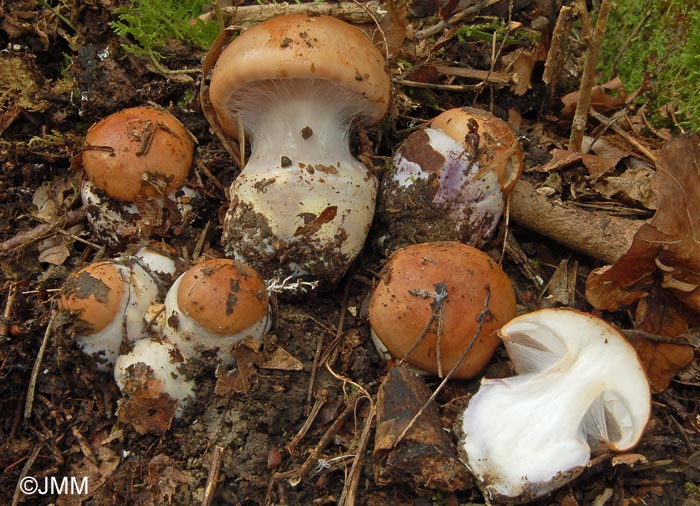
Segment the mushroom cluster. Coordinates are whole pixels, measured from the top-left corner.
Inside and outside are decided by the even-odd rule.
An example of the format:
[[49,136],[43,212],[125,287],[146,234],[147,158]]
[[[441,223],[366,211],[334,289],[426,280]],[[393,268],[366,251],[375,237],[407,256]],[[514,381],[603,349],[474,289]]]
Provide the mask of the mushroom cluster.
[[518,376],[502,379],[485,379],[462,416],[463,450],[467,464],[489,501],[526,502],[541,496],[568,482],[582,472],[592,455],[606,451],[626,451],[635,446],[641,437],[650,416],[651,396],[648,381],[634,349],[616,329],[597,317],[569,309],[544,309],[520,316],[510,321],[499,332]]
[[115,379],[126,398],[123,404],[158,401],[152,408],[160,407],[176,417],[180,417],[193,395],[195,384],[183,367],[189,360],[213,358],[219,364],[230,365],[233,361],[232,351],[237,342],[247,337],[260,340],[270,326],[268,297],[264,282],[251,267],[231,259],[215,259],[204,261],[188,269],[175,279],[178,270],[175,260],[144,247],[135,255],[93,263],[73,273],[65,283],[58,304],[59,310],[72,317],[72,331],[76,343],[81,350],[95,358],[99,370],[105,372],[113,371]]
[[521,175],[523,164],[523,155],[519,142],[508,124],[486,111],[465,107],[446,111],[434,118],[428,126],[411,134],[398,148],[393,158],[393,163],[382,180],[377,211],[380,219],[386,226],[386,233],[380,240],[382,248],[389,251],[403,245],[431,241],[456,240],[478,247],[491,238],[502,215],[507,196]]
[[174,116],[165,110],[153,107],[135,107],[115,113],[94,124],[88,131],[82,151],[76,159],[85,175],[81,188],[81,199],[88,210],[87,215],[88,222],[95,233],[110,249],[121,249],[127,245],[150,237],[151,232],[160,231],[163,235],[172,227],[186,223],[192,219],[194,212],[190,202],[196,195],[193,189],[185,185],[193,160],[193,137]]
[[301,279],[331,285],[340,279],[363,246],[374,215],[377,184],[376,176],[352,155],[349,143],[352,126],[373,124],[383,117],[388,108],[390,83],[382,54],[365,34],[354,26],[328,16],[284,15],[265,21],[242,33],[219,53],[215,45],[207,60],[215,60],[209,84],[202,89],[202,107],[214,130],[233,154],[244,136],[252,144],[250,158],[230,187],[230,207],[226,215],[222,240],[227,255],[251,265],[267,279]]

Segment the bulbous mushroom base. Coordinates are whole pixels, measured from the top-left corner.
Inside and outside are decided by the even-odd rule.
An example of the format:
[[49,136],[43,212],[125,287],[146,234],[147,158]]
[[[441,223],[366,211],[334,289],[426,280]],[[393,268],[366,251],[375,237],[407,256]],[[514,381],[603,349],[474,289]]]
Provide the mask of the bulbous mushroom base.
[[371,224],[374,211],[377,188],[376,177],[363,167],[354,174],[338,167],[306,165],[302,167],[279,169],[271,172],[272,176],[262,182],[255,174],[249,175],[245,169],[231,187],[231,204],[225,218],[222,242],[228,256],[252,266],[262,277],[275,286],[282,287],[281,294],[292,296],[318,288],[322,290],[331,287],[341,279],[356,256],[360,253]]
[[379,248],[389,253],[401,246],[426,242],[459,241],[478,248],[492,237],[504,210],[505,199],[500,187],[497,174],[490,170],[482,171],[483,167],[472,153],[467,152],[463,146],[442,132],[431,128],[413,133],[401,146],[394,157],[392,166],[383,179],[378,199],[377,213],[379,221],[385,228],[379,240]]

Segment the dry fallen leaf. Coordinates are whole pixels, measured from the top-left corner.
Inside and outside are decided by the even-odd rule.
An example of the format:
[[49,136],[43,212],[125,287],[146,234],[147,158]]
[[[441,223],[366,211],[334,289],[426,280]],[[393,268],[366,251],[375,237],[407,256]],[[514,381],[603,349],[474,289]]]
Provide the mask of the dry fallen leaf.
[[[632,246],[616,263],[593,271],[587,280],[586,297],[593,306],[599,309],[614,310],[642,299],[646,299],[638,310],[637,321],[638,329],[673,338],[681,334],[683,325],[669,324],[668,314],[676,314],[687,327],[688,319],[700,318],[700,137],[693,136],[665,143],[657,162],[657,172],[651,187],[658,197],[657,212],[650,222],[641,226],[634,238]],[[681,343],[677,345],[636,339],[637,348],[646,366],[655,391],[665,388],[672,377],[692,359],[692,348]]]

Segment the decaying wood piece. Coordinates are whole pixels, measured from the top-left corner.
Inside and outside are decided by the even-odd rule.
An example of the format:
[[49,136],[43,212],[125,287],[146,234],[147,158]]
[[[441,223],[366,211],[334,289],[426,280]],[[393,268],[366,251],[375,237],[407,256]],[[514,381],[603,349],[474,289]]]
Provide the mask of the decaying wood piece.
[[69,211],[47,223],[43,223],[31,229],[19,233],[4,242],[0,243],[0,256],[4,254],[9,253],[26,246],[55,232],[56,230],[72,226],[80,222],[85,218],[86,212],[86,208],[80,208],[75,210]]
[[[277,16],[289,14],[301,14],[324,15],[332,16],[347,22],[357,24],[368,24],[374,22],[373,18],[380,19],[386,12],[386,8],[379,2],[371,1],[362,4],[357,2],[323,3],[302,3],[298,4],[282,3],[258,5],[222,7],[221,12],[226,26],[232,25],[245,26],[258,23]],[[199,20],[208,21],[216,18],[214,11],[199,16]]]
[[634,235],[645,221],[630,219],[590,212],[551,200],[539,194],[531,183],[521,180],[516,185],[510,195],[509,217],[512,221],[553,240],[571,249],[610,264],[614,263],[630,248]]
[[430,391],[417,374],[406,367],[394,367],[389,372],[379,389],[377,396],[377,423],[374,452],[375,467],[374,471],[376,483],[383,486],[395,482],[413,483],[417,486],[449,492],[468,488],[472,485],[466,468],[458,459],[455,447],[441,424],[436,405],[432,402],[414,423],[411,429],[396,446],[397,439],[430,397]]

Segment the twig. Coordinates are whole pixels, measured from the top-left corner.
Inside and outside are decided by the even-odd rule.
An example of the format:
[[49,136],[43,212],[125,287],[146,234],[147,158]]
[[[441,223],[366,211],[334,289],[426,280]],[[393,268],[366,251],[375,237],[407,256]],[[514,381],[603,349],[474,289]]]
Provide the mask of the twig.
[[11,282],[9,288],[5,306],[3,313],[2,319],[0,319],[0,338],[7,337],[10,333],[9,328],[9,324],[11,317],[12,313],[12,309],[16,295],[17,291],[18,282]]
[[294,454],[296,447],[301,441],[311,427],[317,416],[320,412],[322,408],[326,403],[330,394],[329,390],[325,388],[321,388],[317,393],[315,402],[303,425],[289,443],[285,444],[285,448],[289,454]]
[[487,7],[501,2],[503,0],[482,0],[481,2],[458,12],[447,19],[421,30],[416,31],[414,35],[414,40],[420,40],[428,38],[440,32],[450,26],[459,23],[467,17],[478,12]]
[[12,506],[18,506],[21,496],[23,496],[22,487],[23,480],[27,477],[30,470],[32,466],[36,460],[42,448],[44,443],[40,441],[33,449],[21,471],[14,493],[12,502]]
[[621,127],[616,123],[614,119],[611,119],[591,108],[590,112],[591,116],[597,120],[607,128],[609,128],[619,135],[624,138],[624,140],[633,146],[644,156],[653,163],[656,163],[657,156],[647,148],[631,136]]
[[393,447],[397,447],[415,423],[425,410],[435,399],[439,393],[444,387],[447,382],[452,376],[457,368],[461,365],[468,355],[479,337],[488,314],[488,309],[491,296],[491,290],[489,285],[486,285],[486,295],[484,299],[483,307],[478,319],[478,325],[472,338],[469,344],[460,357],[429,398],[411,420],[393,444]]
[[462,92],[475,89],[478,85],[458,85],[438,84],[415,81],[400,79],[392,79],[393,84],[417,88],[432,89],[444,91]]
[[220,446],[216,445],[213,451],[212,459],[208,475],[202,502],[202,506],[210,506],[214,499],[214,495],[221,470],[224,452],[224,448]]
[[[611,0],[602,0],[592,37],[589,42],[586,54],[577,104],[572,126],[568,147],[569,151],[580,152],[590,107],[592,90],[595,83],[595,70],[607,25],[607,21],[611,8]],[[588,18],[587,11],[583,8],[579,15],[585,29]]]
[[454,76],[478,80],[484,82],[489,82],[497,84],[508,84],[512,82],[514,74],[512,73],[499,72],[482,70],[470,68],[456,67],[444,65],[438,65],[433,68],[439,73],[448,76]]
[[309,456],[298,469],[274,474],[275,480],[286,479],[291,486],[296,487],[311,471],[318,463],[319,456],[323,450],[331,441],[354,411],[354,406],[349,402],[343,411],[334,421],[313,449],[309,452]]
[[358,445],[355,456],[349,474],[338,502],[338,506],[354,506],[358,490],[361,470],[362,470],[363,456],[367,448],[372,426],[376,413],[376,406],[370,397],[370,408]]
[[41,224],[29,230],[21,232],[0,244],[0,256],[12,251],[26,246],[51,234],[57,229],[61,229],[72,226],[80,222],[85,218],[86,212],[86,208],[82,207],[68,212],[63,215],[52,220],[50,222]]
[[45,352],[50,338],[54,329],[56,314],[53,312],[47,325],[41,345],[36,357],[29,384],[25,401],[24,418],[25,420],[31,417],[35,393],[39,373]]
[[[428,321],[411,346],[397,364],[399,366],[405,363],[407,359],[411,354],[427,335],[435,321],[444,316],[443,308],[448,296],[447,288],[445,283],[436,283],[434,293],[424,292],[415,292],[411,291],[411,295],[420,296],[424,298],[431,296],[435,300],[431,304],[431,314]],[[440,358],[441,353],[438,346],[437,354],[439,377],[442,377]]]

